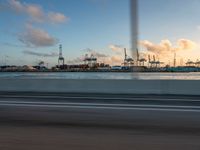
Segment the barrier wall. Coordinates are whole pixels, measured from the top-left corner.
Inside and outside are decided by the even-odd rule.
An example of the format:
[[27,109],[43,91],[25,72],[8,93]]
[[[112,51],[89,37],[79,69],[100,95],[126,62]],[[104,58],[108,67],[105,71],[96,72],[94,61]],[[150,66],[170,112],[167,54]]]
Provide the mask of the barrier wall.
[[3,92],[64,92],[93,93],[106,93],[129,94],[174,94],[195,95],[200,95],[200,81],[196,80],[77,80],[55,79],[0,79],[0,91]]

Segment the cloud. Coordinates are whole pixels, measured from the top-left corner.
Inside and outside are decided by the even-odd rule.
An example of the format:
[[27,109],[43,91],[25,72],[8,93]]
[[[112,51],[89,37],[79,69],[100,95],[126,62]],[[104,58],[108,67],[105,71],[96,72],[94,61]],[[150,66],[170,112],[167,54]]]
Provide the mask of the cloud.
[[14,0],[9,0],[7,1],[8,3],[8,8],[10,8],[10,9],[15,11],[19,13],[20,13],[24,12],[25,8],[26,7],[22,4],[21,3],[20,1]]
[[186,39],[181,39],[177,40],[176,44],[174,47],[173,45],[168,39],[167,40],[163,40],[158,44],[153,43],[147,40],[141,41],[140,44],[141,46],[146,48],[148,52],[152,52],[152,53],[161,55],[165,55],[175,52],[188,50],[192,50],[196,48],[197,46],[198,45],[194,42],[190,40]]
[[119,51],[123,50],[123,47],[120,45],[116,45],[112,44],[108,46],[110,47],[109,48],[113,51]]
[[62,14],[61,13],[49,12],[48,15],[48,20],[49,18],[50,22],[55,23],[63,23],[68,20],[69,20],[69,18]]
[[[107,47],[112,50],[112,55],[106,60],[108,64],[115,65],[121,65],[123,63],[124,59],[124,47],[120,45],[115,44],[111,44]],[[126,51],[128,55],[132,53],[131,52],[130,49],[126,49]]]
[[27,25],[26,30],[24,33],[20,34],[18,38],[19,38],[19,40],[27,46],[30,47],[45,47],[52,46],[58,43],[58,40],[55,38],[51,36],[45,31],[41,29],[37,29],[32,27],[31,25]]
[[68,64],[79,64],[83,63],[84,57],[85,56],[80,56],[82,57],[78,57],[74,59],[70,60],[67,61]]
[[41,23],[42,22],[46,20],[45,15],[42,9],[39,5],[27,5],[25,8],[24,6],[25,10],[24,11],[28,13],[28,14],[32,19],[32,21],[39,22]]
[[8,0],[7,6],[8,10],[11,10],[19,14],[25,15],[23,14],[25,14],[29,16],[31,21],[36,22],[42,23],[46,22],[55,23],[63,23],[70,19],[68,19],[68,17],[61,13],[57,12],[45,12],[41,6],[36,4],[34,4],[22,3],[21,1],[17,0]]
[[54,52],[50,53],[42,53],[31,51],[26,51],[28,50],[22,52],[25,54],[34,56],[45,57],[57,57],[58,55],[58,54]]
[[123,58],[121,56],[117,55],[111,57],[112,64],[117,64],[115,63],[120,64],[123,62]]
[[148,51],[156,54],[160,54],[164,53],[169,52],[171,51],[171,47],[172,45],[170,41],[168,40],[162,40],[159,44],[155,44],[147,40],[143,40],[145,41],[141,41],[140,44],[141,46],[145,47]]
[[178,48],[177,46],[176,50],[192,50],[196,48],[197,46],[198,45],[194,42],[190,40],[186,39],[181,39],[177,41]]
[[106,64],[115,65],[121,65],[123,61],[123,59],[121,55],[112,55],[112,56],[106,58],[102,61]]

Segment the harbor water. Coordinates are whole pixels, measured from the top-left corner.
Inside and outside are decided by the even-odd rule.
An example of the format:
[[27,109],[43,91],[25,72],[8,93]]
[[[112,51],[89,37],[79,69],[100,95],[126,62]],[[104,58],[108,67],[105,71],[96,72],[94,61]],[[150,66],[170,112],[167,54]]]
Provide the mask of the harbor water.
[[121,73],[101,72],[1,72],[0,74],[0,78],[13,79],[59,79],[117,79],[122,79],[126,80],[131,79],[152,80],[196,80],[200,80],[200,72],[184,73]]

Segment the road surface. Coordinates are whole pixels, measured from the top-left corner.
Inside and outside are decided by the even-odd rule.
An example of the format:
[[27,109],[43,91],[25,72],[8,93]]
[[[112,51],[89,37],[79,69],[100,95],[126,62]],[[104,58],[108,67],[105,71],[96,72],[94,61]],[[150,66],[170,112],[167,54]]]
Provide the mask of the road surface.
[[66,94],[50,93],[5,93],[0,93],[0,150],[36,150],[40,149],[45,150],[67,150],[65,149],[74,150],[139,150],[163,150],[167,149],[172,150],[200,150],[200,97],[196,96],[144,95],[123,95],[101,94],[80,94],[70,93]]

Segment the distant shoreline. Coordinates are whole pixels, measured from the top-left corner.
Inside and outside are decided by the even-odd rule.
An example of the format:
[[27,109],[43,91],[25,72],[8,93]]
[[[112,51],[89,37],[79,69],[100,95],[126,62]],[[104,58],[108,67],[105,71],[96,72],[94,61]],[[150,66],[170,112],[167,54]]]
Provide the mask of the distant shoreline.
[[200,71],[175,71],[177,72],[173,71],[140,71],[138,72],[134,71],[136,72],[130,71],[0,71],[0,73],[191,73],[200,72]]

